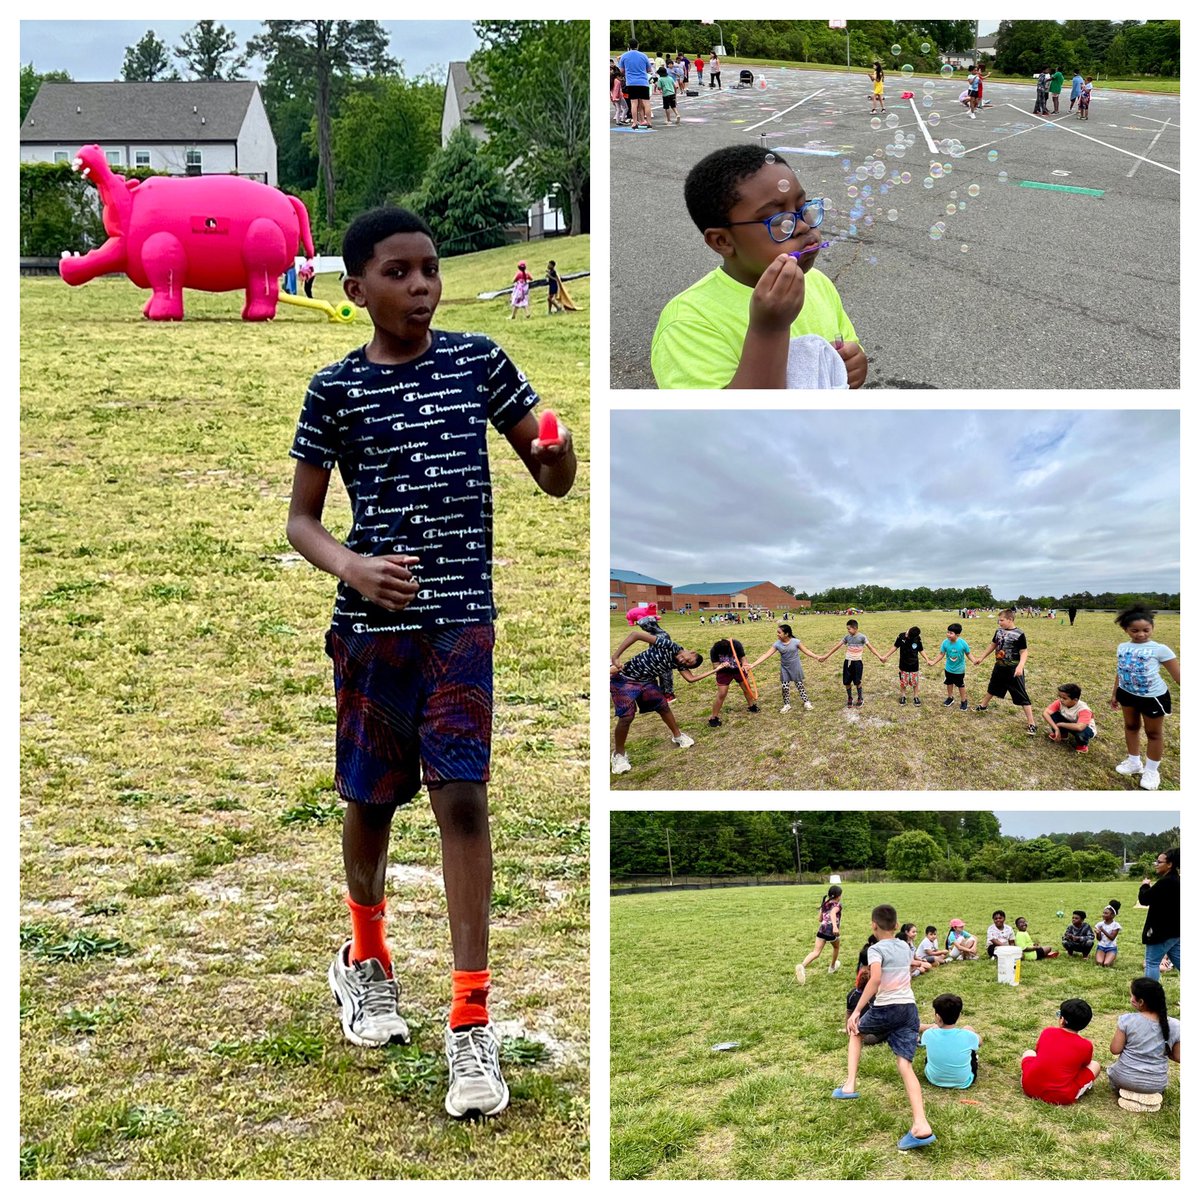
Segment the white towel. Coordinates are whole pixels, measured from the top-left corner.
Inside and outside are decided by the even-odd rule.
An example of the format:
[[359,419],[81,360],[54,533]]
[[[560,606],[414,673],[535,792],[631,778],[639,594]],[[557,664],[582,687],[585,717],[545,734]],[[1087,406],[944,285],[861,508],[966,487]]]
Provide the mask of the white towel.
[[817,335],[803,335],[790,340],[786,372],[786,388],[791,389],[847,389],[849,385],[845,364],[831,343]]

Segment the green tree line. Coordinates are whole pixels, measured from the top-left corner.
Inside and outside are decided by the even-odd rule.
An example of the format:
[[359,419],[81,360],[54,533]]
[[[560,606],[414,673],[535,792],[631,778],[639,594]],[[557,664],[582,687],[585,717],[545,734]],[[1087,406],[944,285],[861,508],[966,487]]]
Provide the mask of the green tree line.
[[927,811],[807,812],[751,811],[616,811],[610,815],[610,874],[616,880],[642,875],[790,875],[800,869],[821,874],[867,868],[888,870],[896,879],[1007,881],[1114,879],[1120,874],[1126,853],[1138,874],[1147,873],[1157,852],[1180,841],[1178,826],[1162,832],[1121,834],[1110,830],[1057,833],[1031,839],[1001,837],[999,819],[989,811]]
[[995,597],[990,586],[893,588],[876,583],[832,587],[816,592],[796,591],[786,584],[782,589],[791,592],[799,599],[809,600],[814,608],[840,610],[852,607],[872,611],[951,610],[962,608],[987,608],[1012,604],[1019,607],[1065,608],[1073,604],[1082,609],[1120,610],[1138,604],[1171,611],[1179,610],[1180,593],[1150,592],[1104,592],[1096,594],[1086,591],[1071,594],[1030,596],[1023,593],[1015,598]]
[[1058,67],[1067,72],[1078,69],[1085,74],[1117,78],[1140,75],[1172,78],[1180,75],[1180,24],[1179,20],[1123,21],[1088,20],[1001,21],[997,32],[995,66],[1002,73],[1034,76],[1043,66]]

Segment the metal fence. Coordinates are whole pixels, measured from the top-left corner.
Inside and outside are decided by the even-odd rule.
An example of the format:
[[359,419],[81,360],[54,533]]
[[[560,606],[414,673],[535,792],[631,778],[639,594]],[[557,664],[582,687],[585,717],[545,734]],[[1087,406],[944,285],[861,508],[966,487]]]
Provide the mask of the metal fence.
[[[829,882],[829,874],[806,872],[800,875],[793,873],[786,875],[636,875],[610,879],[610,896],[670,891],[706,890],[721,888],[804,885],[826,887]],[[890,878],[885,870],[862,869],[838,872],[842,883],[874,883],[885,882]]]

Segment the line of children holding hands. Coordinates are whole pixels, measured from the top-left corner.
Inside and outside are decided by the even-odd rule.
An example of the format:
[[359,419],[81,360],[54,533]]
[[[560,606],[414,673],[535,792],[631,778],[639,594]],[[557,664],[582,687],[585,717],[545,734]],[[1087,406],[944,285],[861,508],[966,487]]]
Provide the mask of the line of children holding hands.
[[[911,947],[897,935],[897,914],[893,905],[876,905],[871,914],[872,937],[862,951],[857,986],[846,998],[846,1031],[849,1036],[846,1080],[831,1092],[834,1100],[859,1100],[858,1071],[863,1046],[886,1041],[893,1053],[911,1111],[911,1124],[896,1145],[903,1151],[932,1145],[937,1139],[926,1116],[920,1081],[912,1065],[918,1044],[926,1049],[925,1079],[936,1087],[969,1089],[978,1077],[981,1035],[969,1026],[958,1024],[964,1001],[951,992],[933,998],[934,1022],[921,1023],[911,981],[913,977]],[[1108,1068],[1109,1081],[1123,1108],[1141,1112],[1158,1111],[1168,1080],[1167,1060],[1180,1062],[1180,1022],[1168,1016],[1166,997],[1159,982],[1141,977],[1130,984],[1130,1012],[1120,1015],[1109,1051],[1118,1057]],[[1029,1097],[1061,1105],[1073,1104],[1090,1090],[1102,1070],[1091,1041],[1080,1035],[1092,1019],[1092,1009],[1084,999],[1068,999],[1059,1006],[1057,1025],[1044,1028],[1034,1050],[1025,1051],[1021,1060],[1021,1088]]]

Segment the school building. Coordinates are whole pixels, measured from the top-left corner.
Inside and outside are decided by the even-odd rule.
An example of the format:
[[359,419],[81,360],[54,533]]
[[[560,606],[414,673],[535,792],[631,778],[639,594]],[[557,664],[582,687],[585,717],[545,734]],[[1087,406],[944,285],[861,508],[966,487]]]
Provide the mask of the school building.
[[673,610],[672,589],[670,584],[639,573],[610,568],[610,611],[626,612],[631,608],[650,603],[657,604],[660,614]]
[[694,611],[763,608],[775,610],[787,610],[809,607],[811,602],[798,599],[769,581],[710,583],[706,582],[674,586],[673,599],[676,611]]

